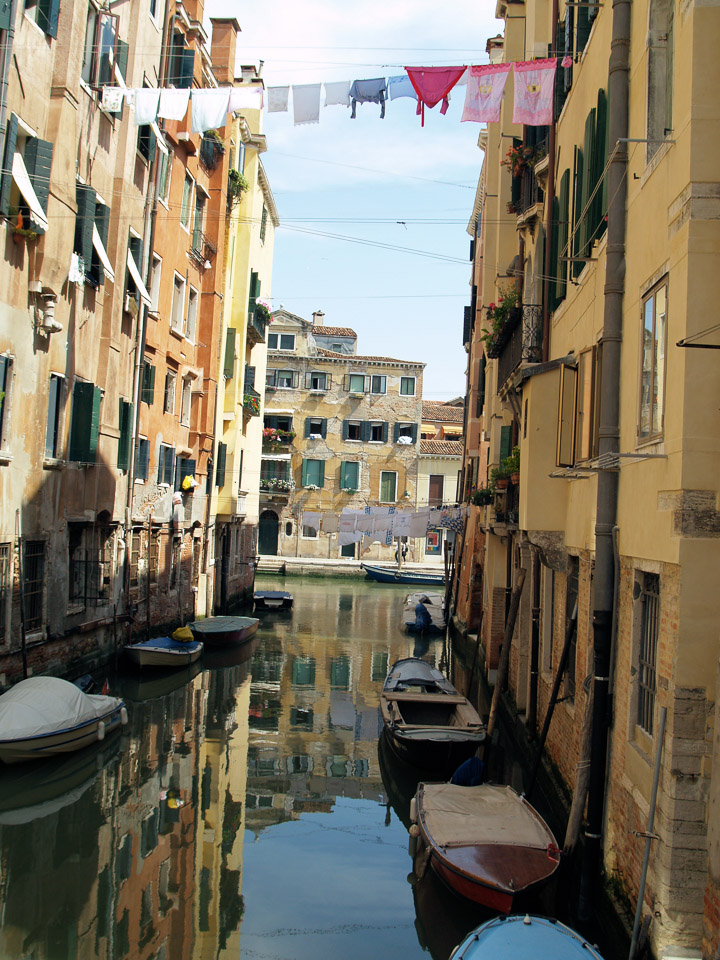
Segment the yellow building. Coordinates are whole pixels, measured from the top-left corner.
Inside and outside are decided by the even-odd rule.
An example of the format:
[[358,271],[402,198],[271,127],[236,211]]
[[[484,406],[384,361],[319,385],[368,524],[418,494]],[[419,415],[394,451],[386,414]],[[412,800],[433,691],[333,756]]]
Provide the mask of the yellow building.
[[[440,403],[424,401],[422,405],[421,437],[419,447],[418,480],[418,507],[434,507],[455,504],[457,500],[458,477],[462,462],[464,408],[453,403]],[[424,543],[423,558],[441,563],[443,559],[445,539],[455,537],[447,528],[431,528]]]
[[719,784],[712,774],[714,716],[718,689],[718,602],[714,582],[719,556],[717,404],[707,403],[717,384],[715,352],[692,348],[718,343],[711,312],[719,291],[718,171],[714,149],[720,127],[717,59],[711,51],[720,30],[718,8],[650,0],[614,6],[558,3],[553,8],[537,2],[497,4],[506,34],[487,45],[492,59],[569,58],[556,74],[553,124],[542,127],[512,125],[512,75],[509,80],[500,120],[480,136],[484,165],[470,227],[476,239],[474,273],[478,300],[470,341],[471,429],[487,431],[489,469],[478,470],[479,448],[467,451],[463,493],[474,497],[462,569],[458,608],[461,628],[477,630],[481,608],[485,669],[492,680],[502,639],[507,595],[523,566],[528,571],[510,658],[510,692],[532,733],[545,713],[565,645],[566,667],[545,750],[571,789],[575,784],[587,710],[586,677],[595,699],[584,861],[591,872],[595,856],[633,901],[638,897],[648,816],[656,757],[661,753],[657,810],[645,894],[652,948],[658,956],[714,956],[717,948],[720,873]]
[[[260,155],[268,148],[262,130],[262,111],[247,109],[235,115],[232,123],[228,212],[225,249],[226,253],[223,324],[220,342],[224,345],[223,376],[219,377],[212,515],[215,519],[214,553],[215,557],[214,597],[216,607],[227,612],[251,590],[257,544],[263,393],[267,355],[268,310],[262,299],[270,295],[274,234],[280,220]],[[256,68],[243,66],[241,86],[262,87],[262,81]]]

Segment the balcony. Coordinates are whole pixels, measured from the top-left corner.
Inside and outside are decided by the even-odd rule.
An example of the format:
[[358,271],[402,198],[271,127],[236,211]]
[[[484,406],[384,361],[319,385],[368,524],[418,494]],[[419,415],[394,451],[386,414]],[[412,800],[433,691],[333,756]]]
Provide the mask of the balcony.
[[207,236],[197,227],[193,230],[192,241],[191,254],[198,262],[210,264],[214,258],[217,252],[217,248]]
[[294,489],[294,481],[278,477],[262,477],[260,481],[260,489],[261,497],[288,501]]
[[253,345],[260,343],[264,343],[266,339],[266,333],[268,322],[268,312],[266,308],[257,306],[248,311],[247,336],[247,341]]
[[245,390],[243,400],[243,415],[249,418],[260,415],[260,406],[261,396],[252,388],[246,387]]
[[498,386],[502,386],[521,363],[539,363],[542,358],[542,305],[527,304],[512,311],[510,317],[493,344],[493,352],[488,351],[488,356],[498,357]]
[[210,172],[214,171],[219,165],[225,152],[225,147],[223,142],[215,132],[209,132],[202,135],[200,146],[199,158],[206,169]]
[[289,430],[288,431],[272,427],[265,427],[263,430],[262,451],[267,454],[278,453],[286,454],[296,436],[295,431]]

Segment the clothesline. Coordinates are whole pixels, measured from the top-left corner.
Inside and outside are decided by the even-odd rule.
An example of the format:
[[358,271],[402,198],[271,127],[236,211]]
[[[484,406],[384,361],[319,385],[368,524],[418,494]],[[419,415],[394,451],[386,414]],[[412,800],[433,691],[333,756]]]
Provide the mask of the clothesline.
[[[441,104],[440,112],[444,115],[448,109],[450,92],[458,85],[466,84],[465,102],[461,121],[498,122],[508,73],[513,70],[515,93],[513,123],[544,127],[552,122],[554,83],[558,59],[546,59],[466,66],[436,67],[406,67],[403,75],[360,80],[268,87],[267,110],[271,113],[288,112],[291,92],[295,125],[319,123],[322,88],[325,92],[325,106],[344,106],[351,109],[351,117],[355,119],[358,104],[374,103],[380,106],[380,117],[385,118],[386,101],[406,97],[417,100],[417,112],[424,126],[425,110]],[[192,132],[201,133],[224,126],[228,114],[245,109],[263,109],[265,91],[259,86],[224,87],[195,89],[183,88],[125,88],[120,72],[115,71],[119,86],[103,86],[102,105],[107,112],[118,113],[126,103],[133,111],[135,125],[153,125],[160,119],[182,121],[190,107]],[[566,56],[560,65],[567,66],[573,61]]]
[[301,521],[303,526],[329,534],[336,534],[340,546],[365,540],[369,543],[380,542],[390,546],[397,537],[425,538],[429,530],[442,527],[462,533],[466,515],[468,510],[467,506],[439,507],[422,507],[414,510],[392,507],[368,506],[360,509],[344,508],[341,513],[314,511],[303,511]]

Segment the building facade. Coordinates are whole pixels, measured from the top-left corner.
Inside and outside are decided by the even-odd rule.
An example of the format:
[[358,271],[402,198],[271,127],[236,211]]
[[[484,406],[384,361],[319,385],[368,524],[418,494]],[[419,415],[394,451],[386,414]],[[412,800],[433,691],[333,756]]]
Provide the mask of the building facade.
[[[464,408],[453,403],[439,403],[424,401],[422,405],[422,416],[418,471],[419,479],[418,507],[435,507],[456,504],[458,495],[458,480],[462,464]],[[428,532],[424,548],[424,559],[439,563],[443,562],[446,538],[454,541],[454,534],[446,528],[430,528]]]
[[[645,893],[651,947],[657,956],[715,957],[718,944],[718,838],[710,810],[717,812],[717,775],[712,766],[717,693],[718,609],[708,573],[717,567],[717,428],[703,399],[717,379],[713,351],[685,348],[715,342],[707,307],[716,298],[720,232],[713,206],[719,178],[707,155],[720,130],[718,104],[708,96],[709,38],[719,35],[717,8],[649,1],[639,4],[609,7],[558,4],[556,18],[541,4],[497,4],[506,32],[488,43],[491,59],[568,58],[556,71],[554,121],[547,128],[513,125],[508,96],[499,121],[480,136],[483,164],[473,216],[475,307],[466,336],[470,351],[469,421],[462,491],[472,502],[458,592],[459,625],[470,633],[480,628],[486,671],[491,680],[498,665],[508,598],[522,568],[528,571],[510,654],[510,694],[531,733],[545,714],[562,657],[561,698],[551,723],[546,752],[570,789],[585,789],[576,773],[587,748],[590,757],[585,855],[589,865],[597,851],[605,874],[632,900],[638,897],[654,764],[661,753],[657,811]],[[585,719],[589,710],[597,732],[589,741]],[[488,439],[488,465],[483,462],[481,437]]]
[[[339,516],[344,508],[361,509],[371,505],[416,506],[418,491],[418,446],[422,404],[422,377],[425,364],[356,354],[356,334],[348,328],[320,326],[282,310],[275,312],[269,337],[265,401],[263,457],[260,485],[260,554],[325,558],[343,556],[357,558],[360,547],[354,543],[339,546],[336,533],[318,531],[302,523],[302,511],[325,512]],[[368,559],[393,559],[396,546],[375,542],[362,554]],[[324,316],[317,312],[312,321]],[[413,555],[420,548],[413,544]]]

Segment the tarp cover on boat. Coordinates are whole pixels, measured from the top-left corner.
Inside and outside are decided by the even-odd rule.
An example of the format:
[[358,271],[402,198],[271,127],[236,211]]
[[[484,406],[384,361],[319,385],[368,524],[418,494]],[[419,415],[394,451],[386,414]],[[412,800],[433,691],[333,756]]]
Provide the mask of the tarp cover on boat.
[[508,786],[485,784],[473,787],[446,784],[424,784],[419,812],[429,835],[436,845],[456,844],[507,844],[545,849],[549,843],[554,843],[554,837],[537,814]]
[[32,677],[18,683],[0,698],[0,742],[21,739],[58,732],[100,718],[123,703],[120,699],[106,696],[85,694],[70,682],[54,677]]
[[385,685],[386,690],[400,689],[408,685],[436,685],[440,691],[450,694],[457,694],[457,691],[441,672],[430,664],[418,658],[407,658],[398,661],[393,665],[387,678]]

